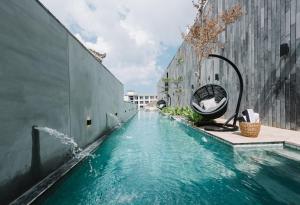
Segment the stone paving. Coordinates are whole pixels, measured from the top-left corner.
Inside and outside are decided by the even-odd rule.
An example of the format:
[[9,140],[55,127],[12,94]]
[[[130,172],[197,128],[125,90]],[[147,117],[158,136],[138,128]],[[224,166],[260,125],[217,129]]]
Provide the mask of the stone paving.
[[[242,146],[249,146],[253,145],[257,146],[262,145],[280,145],[278,144],[284,145],[295,148],[300,150],[300,131],[295,131],[266,126],[262,126],[261,129],[259,136],[256,138],[245,137],[240,134],[240,131],[230,132],[225,132],[205,131],[204,129],[200,128],[195,128],[206,132],[223,141],[235,147]],[[184,119],[176,117],[172,117],[175,119],[180,121],[184,121]],[[218,119],[217,122],[222,123],[225,121],[222,119]]]
[[[288,146],[294,146],[300,148],[300,131],[295,131],[266,126],[262,125],[260,133],[258,137],[256,138],[245,137],[240,134],[240,131],[230,132],[220,132],[204,131],[215,136],[233,145],[233,146],[237,145],[262,144],[273,144],[280,143],[284,144]],[[220,118],[219,122],[223,122],[222,118],[221,120]]]

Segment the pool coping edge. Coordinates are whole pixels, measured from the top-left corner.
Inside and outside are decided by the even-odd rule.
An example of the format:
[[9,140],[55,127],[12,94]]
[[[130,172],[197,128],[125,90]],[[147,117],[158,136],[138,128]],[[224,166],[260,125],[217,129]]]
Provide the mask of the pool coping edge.
[[174,120],[187,126],[195,130],[211,137],[225,144],[230,146],[233,149],[241,149],[258,148],[262,148],[262,147],[279,149],[288,148],[300,151],[300,146],[297,144],[283,140],[278,141],[258,142],[254,142],[234,143],[215,135],[211,133],[205,131],[205,130],[198,127],[192,124],[187,120],[180,116],[174,116],[159,112],[163,115],[168,117],[169,119]]

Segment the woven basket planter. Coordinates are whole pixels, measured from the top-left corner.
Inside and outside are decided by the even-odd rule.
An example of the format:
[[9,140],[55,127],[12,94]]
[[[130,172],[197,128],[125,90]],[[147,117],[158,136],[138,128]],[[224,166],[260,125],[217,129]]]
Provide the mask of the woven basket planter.
[[261,127],[261,123],[251,123],[245,122],[241,122],[239,123],[240,127],[241,135],[245,136],[246,137],[254,137],[252,138],[258,137]]

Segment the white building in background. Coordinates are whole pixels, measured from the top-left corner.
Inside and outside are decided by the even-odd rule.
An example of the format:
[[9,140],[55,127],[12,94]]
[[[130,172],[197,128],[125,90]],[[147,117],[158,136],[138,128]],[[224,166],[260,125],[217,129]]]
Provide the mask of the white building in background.
[[158,97],[157,96],[157,95],[139,94],[136,92],[132,91],[128,91],[125,95],[124,97],[124,101],[131,102],[137,104],[139,109],[143,108],[150,103],[152,103],[150,104],[156,103]]

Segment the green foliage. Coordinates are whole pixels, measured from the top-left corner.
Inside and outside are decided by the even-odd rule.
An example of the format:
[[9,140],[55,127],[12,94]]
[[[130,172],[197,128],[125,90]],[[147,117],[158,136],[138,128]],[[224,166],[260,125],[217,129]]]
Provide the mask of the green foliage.
[[171,83],[162,87],[159,88],[163,89],[159,92],[167,95],[168,95],[169,91],[169,87],[173,84],[173,95],[176,94],[177,98],[177,104],[179,104],[181,95],[184,91],[182,87],[181,82],[185,79],[181,76],[179,76],[175,78],[162,78],[161,81],[167,83]]
[[171,82],[178,85],[179,84],[183,81],[183,77],[181,76],[178,77],[173,79],[172,78]]
[[179,94],[183,92],[183,89],[181,88],[176,89],[174,90],[176,94]]
[[187,108],[183,110],[183,116],[187,118],[190,121],[194,123],[197,123],[203,121],[204,117],[203,119],[203,116],[202,116],[191,109],[192,108],[187,107]]
[[183,81],[183,77],[181,76],[180,76],[176,78],[162,78],[161,80],[162,82],[166,82],[170,83],[177,84],[181,83]]
[[169,78],[162,78],[162,80],[161,78],[162,82],[168,82],[166,83],[172,82],[173,79]]
[[162,109],[162,112],[166,114],[173,115],[178,115],[178,108],[176,107],[166,107]]
[[177,65],[181,65],[185,62],[184,61],[183,57],[179,57],[177,60]]
[[161,111],[164,113],[175,116],[180,116],[184,117],[188,120],[196,124],[204,120],[203,116],[202,116],[194,111],[189,107],[166,107]]

